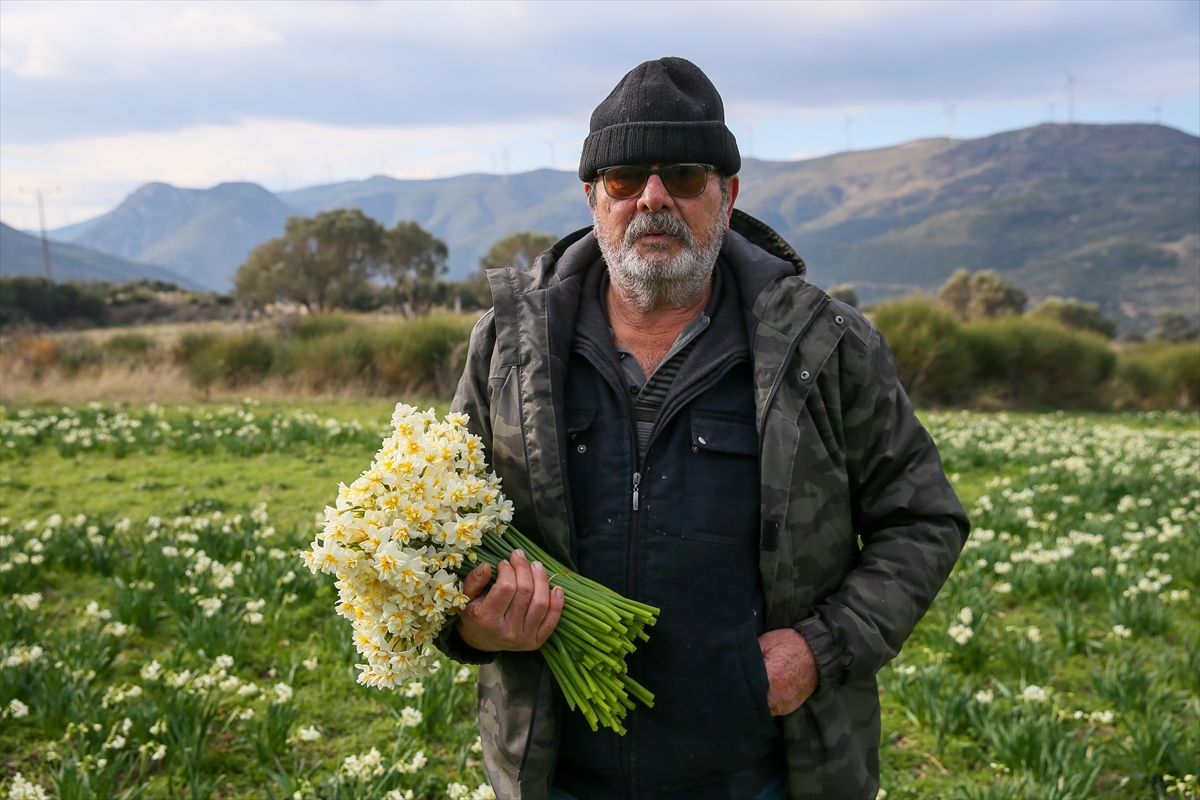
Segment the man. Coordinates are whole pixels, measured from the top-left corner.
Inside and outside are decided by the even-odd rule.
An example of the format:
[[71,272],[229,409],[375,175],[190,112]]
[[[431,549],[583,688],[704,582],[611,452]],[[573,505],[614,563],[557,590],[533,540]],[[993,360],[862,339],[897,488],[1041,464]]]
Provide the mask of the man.
[[595,111],[579,168],[595,225],[565,237],[527,269],[489,272],[495,307],[477,324],[453,408],[468,413],[516,510],[514,524],[573,569],[661,610],[659,621],[629,660],[630,674],[655,694],[655,705],[629,711],[626,736],[591,731],[581,714],[569,710],[537,648],[550,636],[563,606],[561,589],[550,590],[545,569],[516,552],[485,592],[492,570],[483,565],[465,581],[470,603],[439,645],[458,660],[481,663],[478,709],[486,766],[498,797],[645,800],[875,798],[878,787],[879,707],[875,672],[896,654],[950,572],[968,533],[967,519],[943,473],[935,445],[913,414],[884,340],[865,318],[804,280],[804,263],[772,229],[735,209],[740,158],[716,89],[695,64],[669,57],[635,67]]

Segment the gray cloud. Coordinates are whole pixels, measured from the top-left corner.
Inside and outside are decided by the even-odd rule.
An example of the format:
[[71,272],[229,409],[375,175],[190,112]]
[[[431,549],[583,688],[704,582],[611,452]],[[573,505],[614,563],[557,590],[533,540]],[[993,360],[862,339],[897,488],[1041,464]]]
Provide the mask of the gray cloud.
[[0,138],[12,144],[234,123],[247,117],[291,119],[349,126],[457,125],[542,119],[582,121],[625,71],[642,60],[670,54],[692,58],[713,77],[729,105],[802,108],[957,101],[993,104],[1043,102],[1062,92],[1065,66],[1079,77],[1080,100],[1095,103],[1147,102],[1200,88],[1200,4],[1189,2],[1085,3],[738,3],[679,4],[573,3],[437,4],[381,3],[193,5],[180,3],[88,6],[77,4],[5,3],[0,20]]

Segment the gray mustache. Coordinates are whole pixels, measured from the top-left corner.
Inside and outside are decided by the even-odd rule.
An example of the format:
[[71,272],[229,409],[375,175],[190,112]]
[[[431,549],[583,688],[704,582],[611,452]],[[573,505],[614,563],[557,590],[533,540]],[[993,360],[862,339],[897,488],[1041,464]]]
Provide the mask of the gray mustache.
[[675,236],[685,248],[691,248],[693,244],[693,236],[689,227],[680,219],[665,211],[642,213],[635,217],[628,226],[624,238],[624,244],[631,247],[638,239],[653,232],[659,232]]

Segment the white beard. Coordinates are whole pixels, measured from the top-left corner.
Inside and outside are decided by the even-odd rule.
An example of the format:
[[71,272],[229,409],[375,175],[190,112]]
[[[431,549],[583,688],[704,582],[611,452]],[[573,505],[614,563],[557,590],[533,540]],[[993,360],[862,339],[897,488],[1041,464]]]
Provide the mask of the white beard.
[[[630,223],[622,240],[615,242],[593,209],[593,220],[599,246],[609,269],[610,278],[621,293],[639,312],[645,313],[658,309],[676,309],[686,307],[702,293],[709,280],[723,241],[726,221],[724,215],[718,215],[711,228],[705,232],[704,240],[698,242],[686,223],[665,211],[638,214]],[[673,257],[657,256],[654,250],[648,258],[638,253],[637,240],[652,231],[659,231],[675,236],[683,250]],[[665,245],[655,250],[664,250],[670,245]]]

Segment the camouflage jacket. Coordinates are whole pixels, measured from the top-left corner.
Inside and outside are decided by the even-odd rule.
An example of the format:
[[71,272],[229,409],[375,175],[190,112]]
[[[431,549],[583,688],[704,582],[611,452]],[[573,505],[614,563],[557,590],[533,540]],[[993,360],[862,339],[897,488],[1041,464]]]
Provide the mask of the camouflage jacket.
[[[943,473],[939,455],[897,379],[891,354],[881,334],[857,312],[804,280],[804,263],[774,230],[736,210],[720,254],[738,281],[752,353],[761,473],[760,571],[765,597],[767,630],[794,626],[808,641],[818,665],[819,690],[784,721],[791,798],[874,798],[878,789],[880,717],[876,672],[895,656],[951,571],[968,533],[968,519]],[[499,269],[488,272],[495,307],[476,324],[452,409],[468,413],[516,510],[514,524],[566,564],[572,564],[567,502],[563,386],[583,276],[600,255],[594,235],[587,228],[561,240],[527,270]],[[547,666],[539,653],[484,654],[468,648],[450,632],[438,644],[457,660],[480,662],[478,710],[486,767],[498,797],[537,800],[547,797],[555,761],[559,721],[568,710]]]

